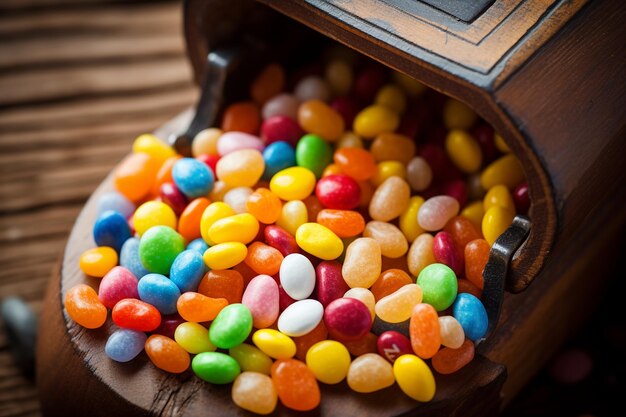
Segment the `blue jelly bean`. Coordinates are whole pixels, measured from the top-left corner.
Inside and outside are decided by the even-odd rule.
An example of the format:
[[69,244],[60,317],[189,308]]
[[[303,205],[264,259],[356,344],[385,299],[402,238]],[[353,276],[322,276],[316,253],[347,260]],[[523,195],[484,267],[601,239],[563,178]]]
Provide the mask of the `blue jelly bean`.
[[105,354],[110,358],[118,362],[127,362],[135,358],[144,348],[147,337],[145,333],[138,331],[127,329],[118,329],[109,337],[105,346]]
[[93,228],[93,234],[94,240],[97,246],[108,246],[114,248],[118,253],[125,241],[131,237],[131,231],[126,219],[123,215],[116,211],[108,210],[101,214],[96,221]]
[[476,297],[468,293],[460,293],[457,297],[455,302],[453,305],[453,315],[461,325],[465,333],[466,337],[473,341],[476,341],[482,338],[486,334],[488,327],[488,318],[487,313],[481,301]]
[[203,255],[205,251],[209,248],[209,245],[201,238],[197,238],[189,243],[186,248],[186,249],[190,250],[194,250],[198,252],[202,255]]
[[181,292],[197,291],[198,286],[206,271],[202,254],[195,250],[189,250],[189,249],[182,252],[177,256],[172,265],[170,271],[170,280],[179,288]]
[[263,179],[270,180],[274,174],[282,170],[296,165],[295,149],[288,143],[284,141],[278,141],[272,143],[266,147],[262,154],[265,164],[265,170],[263,174]]
[[181,294],[177,286],[168,278],[163,275],[155,273],[151,273],[146,275],[139,280],[137,290],[141,300],[154,306],[160,313],[165,315],[177,313],[177,301]]
[[172,177],[176,185],[181,192],[190,198],[202,197],[209,193],[212,189],[214,184],[214,177],[212,172],[206,164],[193,158],[183,158],[174,163],[172,170]]
[[98,216],[106,211],[111,210],[116,211],[126,218],[128,218],[134,213],[135,209],[135,204],[128,199],[123,195],[116,191],[113,191],[102,194],[99,198],[98,201]]
[[139,246],[140,242],[139,238],[133,237],[125,241],[120,252],[119,261],[120,265],[131,271],[135,277],[140,278],[150,273],[142,264],[139,255]]

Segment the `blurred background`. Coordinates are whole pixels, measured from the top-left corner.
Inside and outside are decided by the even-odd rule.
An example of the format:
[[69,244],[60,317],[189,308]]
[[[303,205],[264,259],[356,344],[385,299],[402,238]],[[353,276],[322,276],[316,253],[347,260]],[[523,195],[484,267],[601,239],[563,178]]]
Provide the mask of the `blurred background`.
[[[63,249],[71,227],[85,201],[118,161],[129,151],[133,139],[141,133],[152,131],[194,103],[197,93],[185,54],[180,0],[140,1],[116,0],[1,0],[0,5],[0,299],[15,295],[25,300],[45,322],[45,313],[40,308],[47,282]],[[506,416],[608,416],[626,392],[625,381],[626,328],[620,311],[620,302],[624,292],[625,269],[621,267],[615,270],[606,301],[583,328],[504,411]],[[0,416],[40,416],[35,383],[16,366],[0,321]]]

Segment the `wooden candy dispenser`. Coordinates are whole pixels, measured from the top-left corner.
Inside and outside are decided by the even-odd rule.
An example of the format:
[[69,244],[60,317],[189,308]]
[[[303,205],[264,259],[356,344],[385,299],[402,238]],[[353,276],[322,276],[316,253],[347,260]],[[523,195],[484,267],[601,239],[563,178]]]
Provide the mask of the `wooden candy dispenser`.
[[[292,38],[290,47],[309,48],[309,38],[300,42],[299,34],[319,32],[470,106],[497,130],[522,163],[528,179],[532,202],[530,231],[502,275],[509,293],[505,295],[496,329],[477,348],[478,355],[472,363],[456,374],[437,377],[437,393],[433,401],[424,405],[409,399],[396,386],[374,394],[355,394],[344,383],[322,387],[322,404],[308,415],[339,416],[384,416],[493,415],[522,388],[590,312],[608,278],[605,273],[617,251],[616,240],[626,221],[624,171],[620,161],[626,151],[626,54],[622,45],[626,35],[626,8],[616,1],[507,0],[466,2],[451,0],[340,0],[187,0],[185,4],[185,32],[189,56],[199,83],[204,79],[207,54],[214,49],[256,38],[267,39],[279,55],[282,45],[273,39]],[[230,399],[230,387],[206,384],[189,372],[172,376],[146,364],[147,357],[124,364],[115,363],[106,357],[103,349],[111,324],[90,332],[70,321],[62,307],[62,298],[70,287],[85,280],[78,267],[78,256],[91,245],[91,229],[96,213],[96,199],[92,197],[76,222],[59,269],[50,284],[40,330],[37,376],[45,415],[99,415],[237,416],[252,415],[236,407]],[[162,138],[185,131],[189,117],[177,118],[158,132]],[[112,189],[111,177],[93,195]],[[296,415],[280,405],[274,415]]]

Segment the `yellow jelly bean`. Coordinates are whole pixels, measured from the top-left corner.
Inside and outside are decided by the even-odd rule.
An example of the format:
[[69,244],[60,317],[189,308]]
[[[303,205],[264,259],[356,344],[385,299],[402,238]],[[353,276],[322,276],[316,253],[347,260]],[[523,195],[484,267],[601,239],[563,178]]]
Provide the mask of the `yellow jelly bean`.
[[208,231],[209,240],[215,243],[234,242],[240,242],[244,244],[250,243],[257,236],[259,229],[259,222],[254,216],[248,213],[243,213],[216,220],[211,226]]
[[243,243],[237,242],[227,242],[218,244],[207,249],[204,253],[203,258],[206,265],[211,269],[222,270],[230,268],[244,261],[247,255],[247,248]]
[[195,136],[192,145],[192,155],[195,157],[205,154],[212,155],[218,155],[217,144],[219,138],[223,133],[221,129],[215,128],[209,128],[201,131]]
[[229,349],[229,355],[235,359],[239,364],[242,371],[251,372],[258,372],[266,375],[270,375],[272,363],[271,358],[256,347],[246,343],[241,344]]
[[398,161],[384,161],[377,164],[377,172],[375,176],[370,180],[373,185],[377,187],[390,177],[395,176],[402,178],[406,178],[406,170],[405,165]]
[[367,107],[358,113],[354,121],[353,128],[354,132],[358,135],[365,138],[372,138],[384,132],[392,132],[396,130],[400,121],[398,114],[385,106],[377,105],[374,105]]
[[358,238],[348,245],[342,269],[342,274],[346,282],[350,288],[360,287],[361,288],[370,288],[380,275],[382,266],[382,260],[380,244],[375,239],[365,237],[363,238]]
[[292,200],[302,200],[309,196],[313,191],[316,183],[316,179],[314,173],[308,169],[303,167],[291,167],[280,171],[273,176],[270,182],[270,189],[280,198],[287,201]]
[[483,199],[483,209],[486,213],[487,210],[493,206],[500,206],[505,208],[509,210],[514,213],[515,211],[515,206],[508,188],[503,185],[497,185],[489,189]]
[[141,236],[151,227],[159,225],[167,226],[175,230],[176,230],[177,218],[172,208],[163,202],[152,201],[148,201],[137,208],[133,217],[133,224],[136,232]]
[[309,348],[305,360],[308,367],[319,381],[328,384],[335,384],[340,382],[346,377],[351,361],[350,354],[347,349],[342,343],[331,340],[325,340],[315,344]]
[[483,203],[482,201],[475,201],[470,203],[461,211],[460,215],[467,218],[473,222],[477,226],[481,227],[484,214]]
[[347,376],[347,382],[350,388],[355,392],[366,393],[374,392],[388,387],[394,384],[395,380],[392,365],[380,355],[373,353],[366,353],[354,359],[350,365]]
[[118,256],[116,251],[110,247],[102,246],[86,250],[80,257],[79,262],[80,269],[87,275],[100,278],[105,276],[109,271],[117,265],[118,261]]
[[410,199],[408,208],[400,215],[399,224],[400,229],[404,234],[409,243],[413,242],[420,234],[424,233],[424,230],[418,225],[417,216],[419,209],[424,202],[423,198],[419,196],[414,196]]
[[142,134],[134,140],[132,149],[134,153],[145,153],[150,155],[158,161],[159,165],[163,163],[167,159],[171,157],[176,156],[176,152],[168,145],[152,134]]
[[209,244],[213,244],[216,242],[212,242],[209,237],[209,229],[216,221],[236,214],[232,208],[226,204],[222,202],[214,202],[208,206],[204,211],[201,217],[200,228],[201,235],[204,241]]
[[307,252],[323,260],[332,260],[337,258],[342,254],[344,246],[342,241],[336,234],[326,227],[316,223],[305,223],[298,227],[295,236],[298,246]]
[[258,414],[265,415],[270,414],[275,410],[278,399],[275,386],[271,378],[266,375],[254,372],[243,372],[238,375],[233,384],[231,391],[231,398],[236,405],[245,410]]
[[360,136],[359,136],[353,132],[345,132],[340,138],[337,143],[337,148],[347,148],[351,147],[358,148],[363,148],[363,142]]
[[455,99],[449,98],[444,106],[443,113],[443,118],[446,128],[450,130],[455,129],[470,129],[478,117],[473,110],[465,104]]
[[426,363],[420,358],[415,355],[409,354],[398,357],[393,365],[393,372],[396,381],[404,393],[410,397],[418,401],[425,402],[431,401],[435,394],[436,388],[434,376]]
[[418,304],[422,302],[422,288],[417,284],[406,284],[391,294],[380,299],[375,306],[375,313],[383,321],[391,323],[399,323],[408,320],[411,316],[414,307]]
[[299,200],[293,200],[286,203],[282,206],[281,214],[279,218],[276,222],[277,225],[283,228],[292,235],[295,235],[297,230],[300,226],[308,221],[308,213],[305,203]]
[[477,171],[480,169],[482,162],[482,154],[481,149],[477,141],[469,134],[462,130],[455,129],[449,132],[446,138],[445,144],[446,150],[453,163],[462,171],[466,173],[472,173]]
[[217,163],[216,168],[216,172],[217,178],[231,187],[251,187],[255,185],[261,177],[265,168],[265,163],[261,152],[255,149],[241,149],[229,153],[221,157]]
[[497,133],[495,133],[494,138],[495,144],[498,150],[499,150],[503,153],[510,153],[511,151],[510,149],[502,137]]
[[270,357],[276,359],[285,359],[292,358],[296,352],[296,347],[295,343],[291,338],[276,330],[272,329],[261,329],[254,332],[252,339],[254,344],[264,353]]
[[498,184],[502,184],[511,189],[525,181],[525,175],[520,162],[513,154],[507,154],[492,163],[483,170],[480,179],[482,187],[487,190]]
[[372,317],[372,322],[375,318],[375,306],[376,302],[375,298],[373,294],[369,289],[356,287],[358,288],[352,288],[344,294],[343,298],[352,298],[357,299],[365,304],[369,311]]
[[404,90],[409,96],[414,97],[418,96],[425,92],[427,88],[424,84],[405,74],[398,72],[394,71],[392,77],[395,82],[404,89]]
[[498,206],[493,206],[488,210],[486,211],[482,221],[482,232],[485,239],[491,247],[495,241],[511,224],[514,217],[514,213],[504,207]]
[[428,233],[421,233],[413,242],[407,255],[407,262],[409,271],[413,276],[417,277],[421,271],[423,269],[427,266],[436,262],[433,252],[433,243],[434,239],[432,235]]
[[375,104],[380,105],[387,107],[395,112],[399,114],[403,113],[406,107],[406,98],[403,90],[399,87],[393,84],[388,84],[380,89],[375,99]]
[[216,350],[216,346],[209,340],[209,334],[207,328],[198,323],[192,322],[186,322],[181,324],[175,329],[174,339],[179,345],[189,353],[196,354],[203,352],[212,352]]

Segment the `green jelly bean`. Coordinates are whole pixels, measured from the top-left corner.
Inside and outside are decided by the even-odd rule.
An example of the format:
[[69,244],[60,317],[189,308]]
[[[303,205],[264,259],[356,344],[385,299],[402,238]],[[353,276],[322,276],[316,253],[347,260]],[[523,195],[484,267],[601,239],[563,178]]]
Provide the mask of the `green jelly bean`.
[[318,179],[321,177],[324,170],[332,161],[332,149],[330,145],[319,136],[312,134],[307,134],[300,139],[296,148],[296,162],[298,166],[307,168],[313,172]]
[[235,303],[237,304],[231,304],[222,309],[210,326],[209,333],[209,338],[212,343],[219,348],[226,349],[236,346],[244,342],[252,330],[253,319],[250,310],[243,304]]
[[184,240],[180,234],[170,227],[160,225],[149,228],[141,237],[139,248],[139,255],[141,262],[145,268],[151,272],[165,275],[169,275],[170,269],[172,264],[176,258],[185,248]]
[[240,373],[240,367],[236,360],[226,354],[219,352],[203,352],[195,356],[192,361],[192,368],[195,374],[200,378],[208,382],[215,384],[225,384],[233,382]]
[[426,266],[420,273],[417,279],[417,284],[422,288],[423,298],[423,302],[432,305],[438,311],[442,311],[448,308],[454,301],[456,297],[458,289],[457,280],[456,276],[452,269],[443,264],[437,263]]

